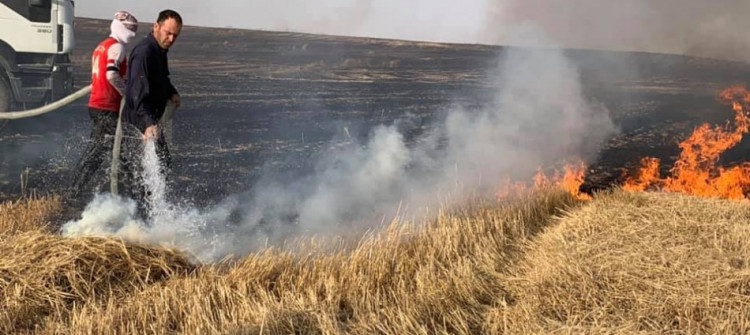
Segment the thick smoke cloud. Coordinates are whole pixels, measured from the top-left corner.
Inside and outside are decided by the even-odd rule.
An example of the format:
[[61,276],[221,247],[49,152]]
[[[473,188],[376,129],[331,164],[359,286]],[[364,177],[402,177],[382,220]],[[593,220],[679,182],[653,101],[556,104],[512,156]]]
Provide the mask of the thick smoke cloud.
[[593,0],[513,0],[509,1],[492,1],[487,10],[486,28],[480,39],[490,43],[504,43],[511,27],[528,24],[532,24],[544,32],[558,45],[569,48],[587,48],[630,51],[639,51],[684,54],[748,61],[747,55],[750,50],[750,41],[744,36],[750,25],[744,17],[750,8],[750,2],[739,0],[704,1],[700,0],[628,0],[613,2]]
[[742,0],[720,0],[716,1],[694,0],[625,0],[614,2],[595,0],[488,0],[442,1],[417,0],[405,2],[393,0],[370,1],[364,0],[348,1],[344,0],[308,1],[301,0],[269,1],[236,1],[230,0],[198,1],[194,0],[150,2],[143,0],[130,1],[78,1],[78,15],[107,18],[117,9],[130,9],[144,22],[152,21],[159,10],[170,7],[182,12],[188,24],[222,27],[228,26],[246,28],[403,39],[467,43],[511,44],[508,34],[523,25],[533,25],[549,36],[554,45],[569,48],[581,48],[685,54],[746,61],[750,46],[750,40],[744,36],[750,29],[750,21],[743,19],[750,10],[750,2]]

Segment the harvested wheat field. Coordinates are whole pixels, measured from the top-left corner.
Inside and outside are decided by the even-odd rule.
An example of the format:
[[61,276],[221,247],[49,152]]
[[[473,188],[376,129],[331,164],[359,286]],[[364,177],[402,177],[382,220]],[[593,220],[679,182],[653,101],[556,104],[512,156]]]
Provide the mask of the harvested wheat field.
[[51,221],[60,210],[60,201],[59,197],[42,198],[31,197],[33,198],[24,198],[14,201],[8,201],[0,204],[0,235],[14,234],[28,231],[43,230],[47,230],[51,223]]
[[312,240],[305,251],[294,253],[271,249],[214,265],[195,265],[177,251],[99,238],[66,239],[44,230],[47,217],[57,210],[57,199],[32,199],[3,205],[0,240],[0,332],[43,334],[358,334],[597,333],[618,334],[651,333],[747,333],[750,329],[750,241],[750,206],[747,202],[696,198],[677,194],[609,192],[596,195],[592,201],[579,201],[560,191],[540,191],[514,203],[478,202],[455,211],[441,213],[436,220],[422,226],[397,221],[364,237],[356,246],[321,252]]

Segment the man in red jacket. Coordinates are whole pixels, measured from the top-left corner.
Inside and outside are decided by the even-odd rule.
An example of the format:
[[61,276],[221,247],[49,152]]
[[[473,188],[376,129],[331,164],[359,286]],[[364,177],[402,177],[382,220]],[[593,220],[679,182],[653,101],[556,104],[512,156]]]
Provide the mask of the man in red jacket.
[[76,168],[70,200],[85,200],[80,198],[87,190],[87,186],[101,165],[102,161],[111,154],[121,101],[125,92],[126,86],[125,76],[127,72],[127,66],[125,46],[135,37],[137,30],[137,19],[127,11],[118,11],[115,15],[110,27],[112,34],[97,46],[92,55],[92,69],[91,76],[92,88],[89,101],[89,114],[93,122],[93,127],[89,142]]

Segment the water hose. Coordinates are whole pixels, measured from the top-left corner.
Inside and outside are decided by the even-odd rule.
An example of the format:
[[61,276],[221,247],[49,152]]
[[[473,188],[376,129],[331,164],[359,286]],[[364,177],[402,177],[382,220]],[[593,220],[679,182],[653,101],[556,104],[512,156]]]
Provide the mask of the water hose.
[[83,97],[91,92],[91,86],[89,85],[74,93],[61,99],[41,107],[24,111],[15,111],[0,113],[0,119],[18,119],[36,116],[48,113],[57,110]]
[[112,157],[110,169],[110,190],[112,195],[118,195],[118,185],[119,163],[120,151],[122,139],[122,112],[124,108],[125,102],[124,96],[121,100],[120,109],[119,111],[113,146]]
[[164,135],[168,145],[171,149],[172,143],[172,119],[174,112],[177,108],[176,104],[170,100],[168,100],[165,109],[164,113],[162,117],[159,122],[159,127],[162,131],[162,135]]

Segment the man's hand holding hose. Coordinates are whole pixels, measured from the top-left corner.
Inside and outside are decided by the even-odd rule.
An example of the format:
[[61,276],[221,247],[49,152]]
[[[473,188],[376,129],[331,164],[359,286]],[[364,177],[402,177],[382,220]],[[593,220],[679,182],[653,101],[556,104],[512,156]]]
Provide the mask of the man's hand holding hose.
[[153,140],[157,140],[159,137],[159,129],[157,125],[154,125],[147,127],[144,133],[143,137],[144,141]]

